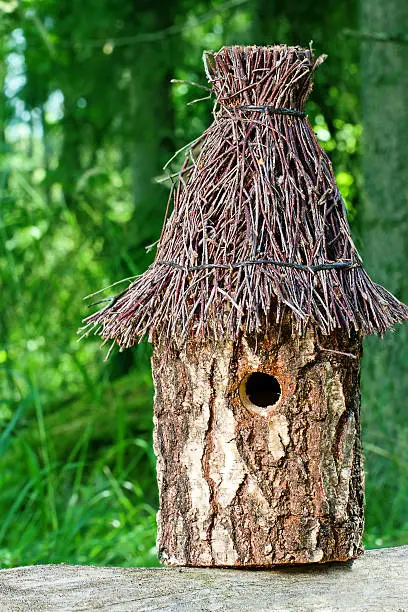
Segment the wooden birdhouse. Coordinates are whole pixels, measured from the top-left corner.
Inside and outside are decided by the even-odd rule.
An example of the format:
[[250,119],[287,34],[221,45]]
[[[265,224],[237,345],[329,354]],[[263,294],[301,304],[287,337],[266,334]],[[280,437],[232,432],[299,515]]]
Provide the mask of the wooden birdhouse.
[[146,336],[153,343],[154,413],[154,441],[160,497],[157,546],[160,560],[171,565],[218,566],[263,566],[349,560],[362,551],[364,489],[360,436],[360,395],[359,378],[362,336],[373,333],[383,334],[391,325],[408,318],[408,308],[368,277],[350,235],[344,204],[333,175],[329,159],[317,141],[304,110],[313,72],[325,57],[315,60],[310,49],[282,46],[265,47],[229,47],[204,55],[206,73],[216,98],[213,124],[188,148],[173,191],[173,209],[164,226],[154,263],[108,306],[86,320],[85,332],[94,331],[126,348]]

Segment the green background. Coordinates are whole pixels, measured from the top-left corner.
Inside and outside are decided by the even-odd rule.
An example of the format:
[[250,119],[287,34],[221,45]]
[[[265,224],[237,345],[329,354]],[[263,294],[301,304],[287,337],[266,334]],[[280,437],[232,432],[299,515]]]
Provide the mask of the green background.
[[[172,77],[206,84],[201,58],[204,49],[216,49],[227,44],[313,44],[317,54],[328,53],[328,59],[317,72],[315,86],[306,110],[318,137],[333,161],[337,181],[345,199],[356,245],[364,252],[362,135],[363,131],[360,8],[357,1],[309,0],[299,3],[236,0],[204,2],[185,0],[161,2],[122,0],[0,0],[0,77],[4,93],[0,110],[0,281],[0,567],[46,562],[59,562],[126,565],[155,565],[155,514],[158,502],[151,438],[153,394],[147,343],[121,354],[114,350],[108,362],[97,337],[78,343],[76,330],[89,311],[83,296],[143,271],[155,255],[145,249],[158,239],[169,193],[165,183],[154,182],[163,175],[163,165],[175,151],[198,136],[211,121],[212,99],[189,104],[204,92],[186,84],[169,84]],[[366,459],[367,500],[365,545],[371,547],[408,543],[408,428],[403,408],[395,409],[395,397],[401,384],[407,348],[402,336],[393,368],[381,356],[386,340],[370,339],[365,350],[372,355],[363,383],[363,441]],[[382,396],[372,392],[370,376],[381,382]],[[120,285],[94,298],[101,299],[125,286]],[[375,248],[380,256],[383,246],[379,241]]]

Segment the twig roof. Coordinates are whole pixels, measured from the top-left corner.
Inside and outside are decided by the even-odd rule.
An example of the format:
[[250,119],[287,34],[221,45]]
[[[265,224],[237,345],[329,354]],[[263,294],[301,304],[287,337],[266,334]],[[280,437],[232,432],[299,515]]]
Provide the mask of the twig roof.
[[336,328],[368,334],[383,333],[395,323],[408,318],[408,308],[370,279],[364,269],[351,237],[343,201],[336,184],[328,157],[320,146],[303,110],[311,85],[312,73],[325,57],[314,60],[311,49],[282,46],[268,47],[228,47],[204,56],[207,75],[217,99],[213,123],[188,150],[173,191],[173,212],[165,222],[154,263],[109,305],[85,320],[84,334],[93,331],[125,348],[146,336],[151,340],[159,337],[184,339],[192,335],[211,337],[236,337],[240,331],[252,332],[281,319],[285,310],[291,313],[295,332],[303,333],[307,325],[317,326],[326,335]]

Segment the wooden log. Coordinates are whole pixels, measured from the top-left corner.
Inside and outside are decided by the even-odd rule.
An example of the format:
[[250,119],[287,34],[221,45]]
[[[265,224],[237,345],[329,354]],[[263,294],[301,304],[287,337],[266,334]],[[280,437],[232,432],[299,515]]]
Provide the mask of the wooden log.
[[332,564],[277,568],[272,571],[256,571],[191,568],[122,568],[56,565],[25,567],[0,571],[0,611],[5,612],[53,612],[77,610],[120,612],[136,611],[213,612],[255,612],[269,610],[276,612],[325,611],[403,611],[408,609],[408,546],[398,548],[368,551],[351,566],[347,564]]
[[259,337],[241,337],[238,342],[222,341],[213,344],[191,340],[179,350],[162,345],[155,345],[152,368],[156,392],[154,440],[160,496],[157,549],[160,561],[172,565],[215,566],[263,566],[349,560],[360,555],[363,524],[363,474],[360,445],[359,384],[360,336],[348,337],[342,331],[321,340],[312,328],[301,338],[292,336],[290,322]]

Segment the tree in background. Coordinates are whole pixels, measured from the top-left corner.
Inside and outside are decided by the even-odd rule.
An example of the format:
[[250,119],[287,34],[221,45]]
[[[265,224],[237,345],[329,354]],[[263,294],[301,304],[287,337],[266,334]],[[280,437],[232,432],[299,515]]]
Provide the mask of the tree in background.
[[[408,285],[406,271],[408,256],[408,190],[406,169],[408,162],[408,46],[400,40],[402,32],[408,28],[408,4],[400,0],[392,0],[385,5],[378,0],[362,0],[362,76],[364,143],[363,165],[365,198],[361,213],[361,231],[363,238],[363,253],[366,266],[379,283],[388,283],[388,288],[403,301],[408,302]],[[406,326],[395,335],[389,334],[380,342],[372,338],[367,340],[362,369],[363,416],[365,414],[366,449],[375,453],[377,459],[368,461],[367,493],[368,499],[368,527],[381,543],[383,532],[391,529],[400,535],[400,543],[406,541],[408,522],[405,509],[408,492],[407,466],[408,428],[406,415],[408,392],[407,359],[408,331]],[[370,501],[382,497],[387,513],[370,512]]]

